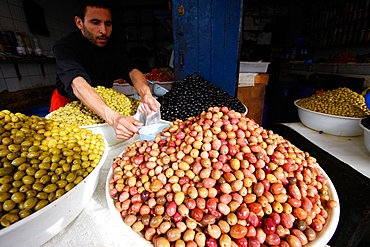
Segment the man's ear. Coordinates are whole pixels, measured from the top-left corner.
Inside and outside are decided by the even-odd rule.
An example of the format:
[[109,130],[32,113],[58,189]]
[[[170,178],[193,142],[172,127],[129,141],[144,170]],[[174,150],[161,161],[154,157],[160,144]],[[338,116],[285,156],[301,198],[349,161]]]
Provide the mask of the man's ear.
[[75,16],[74,19],[76,25],[78,29],[82,30],[83,28],[83,23],[82,19],[77,16]]

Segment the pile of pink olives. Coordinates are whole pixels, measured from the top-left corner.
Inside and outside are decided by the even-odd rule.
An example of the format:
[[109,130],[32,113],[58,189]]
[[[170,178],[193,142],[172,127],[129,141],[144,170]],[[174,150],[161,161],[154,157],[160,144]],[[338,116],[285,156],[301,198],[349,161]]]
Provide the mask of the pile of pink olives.
[[112,176],[109,181],[110,194],[116,209],[120,212],[123,221],[156,247],[231,246],[249,247],[268,246],[303,246],[316,239],[316,234],[322,230],[327,220],[330,210],[339,204],[330,198],[327,180],[320,171],[316,159],[293,145],[281,136],[263,128],[243,114],[230,110],[226,107],[213,107],[195,117],[191,117],[184,121],[178,120],[171,122],[169,127],[157,135],[154,141],[140,141],[132,143],[112,164]]

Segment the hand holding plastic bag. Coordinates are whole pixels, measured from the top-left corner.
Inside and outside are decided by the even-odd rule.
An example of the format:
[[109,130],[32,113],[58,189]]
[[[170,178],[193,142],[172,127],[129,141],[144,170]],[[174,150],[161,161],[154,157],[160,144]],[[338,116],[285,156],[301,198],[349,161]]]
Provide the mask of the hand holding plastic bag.
[[137,114],[139,114],[138,118],[139,118],[138,120],[144,123],[145,126],[155,124],[159,122],[161,118],[160,109],[158,106],[158,111],[154,111],[149,108],[146,104],[141,103],[138,108]]

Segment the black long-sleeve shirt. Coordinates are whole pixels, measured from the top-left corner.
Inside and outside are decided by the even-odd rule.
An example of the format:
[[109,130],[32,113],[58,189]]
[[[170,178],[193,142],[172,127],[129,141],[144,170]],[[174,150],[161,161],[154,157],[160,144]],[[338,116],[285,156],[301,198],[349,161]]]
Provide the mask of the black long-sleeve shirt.
[[77,98],[74,94],[71,85],[73,79],[79,76],[83,77],[92,87],[101,86],[109,88],[113,86],[113,81],[116,79],[124,79],[132,85],[132,83],[129,77],[129,72],[136,67],[133,61],[130,60],[124,48],[124,45],[119,43],[112,36],[105,47],[99,47],[93,44],[82,35],[80,31],[75,31],[55,43],[53,50],[54,55],[56,59],[57,71],[57,79],[56,84],[59,94],[65,97],[77,100]]

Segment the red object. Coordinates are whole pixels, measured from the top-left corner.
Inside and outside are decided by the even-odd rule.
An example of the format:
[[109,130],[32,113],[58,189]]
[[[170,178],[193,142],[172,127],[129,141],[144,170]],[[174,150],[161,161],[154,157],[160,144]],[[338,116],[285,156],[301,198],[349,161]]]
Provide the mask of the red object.
[[53,92],[51,99],[50,112],[51,112],[58,109],[59,108],[64,106],[68,103],[72,102],[73,100],[69,98],[67,98],[63,96],[58,93],[57,89],[56,88]]

